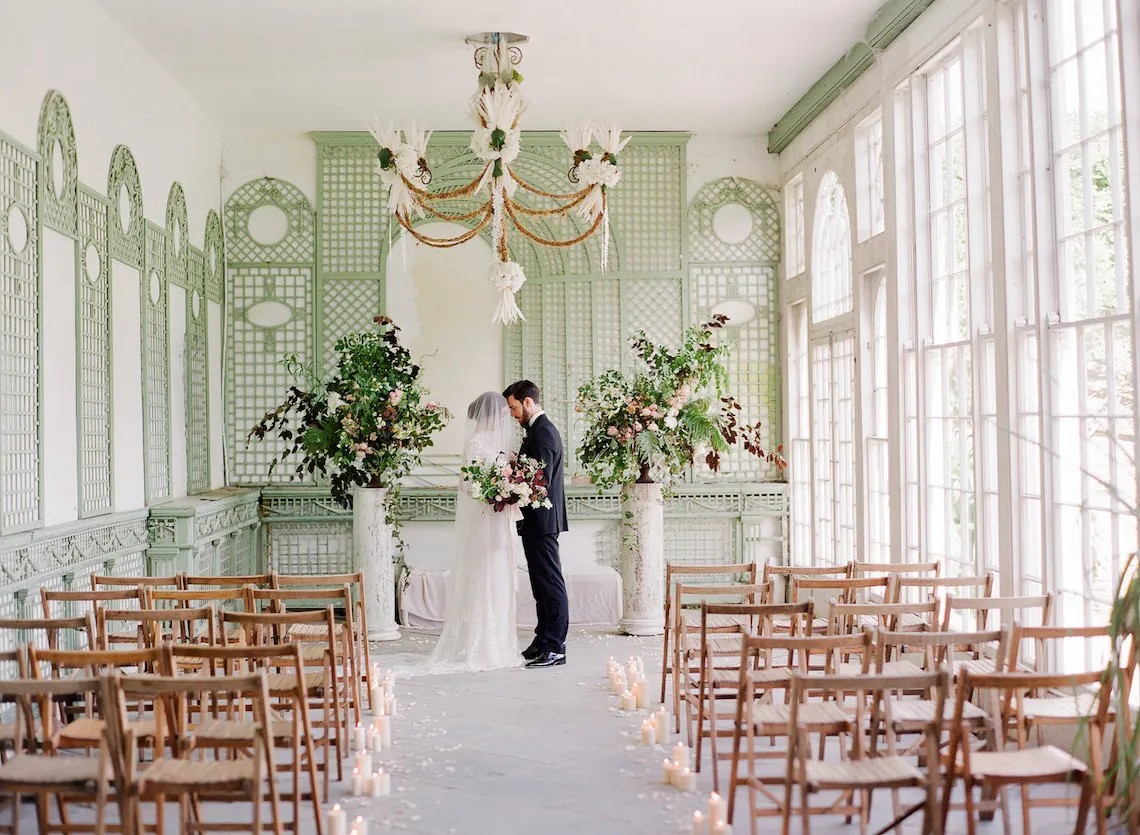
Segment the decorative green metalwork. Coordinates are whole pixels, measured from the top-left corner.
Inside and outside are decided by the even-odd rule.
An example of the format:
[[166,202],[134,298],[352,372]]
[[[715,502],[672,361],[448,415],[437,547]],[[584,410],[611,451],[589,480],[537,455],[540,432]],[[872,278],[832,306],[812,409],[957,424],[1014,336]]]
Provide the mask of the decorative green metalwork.
[[166,278],[169,283],[189,289],[188,260],[188,219],[183,188],[179,182],[173,182],[168,193],[165,224],[165,250]]
[[186,309],[185,378],[187,478],[187,494],[193,494],[207,491],[210,485],[209,458],[210,435],[209,428],[208,339],[208,324],[207,301],[205,297],[205,260],[202,252],[186,245],[188,268],[188,291]]
[[[295,382],[281,363],[283,354],[296,353],[300,362],[310,362],[313,358],[311,324],[313,273],[309,266],[230,266],[226,298],[228,306],[226,368],[227,393],[226,402],[227,425],[231,440],[227,446],[229,481],[235,484],[256,484],[271,481],[267,473],[275,451],[265,443],[247,448],[245,441],[249,429],[270,409],[276,406],[289,386]],[[292,468],[286,465],[275,470],[272,481],[287,481]]]
[[[689,285],[691,318],[698,322],[718,311],[730,316],[729,326],[720,332],[721,339],[731,340],[732,348],[728,363],[730,384],[744,408],[748,420],[762,420],[773,445],[779,441],[780,421],[780,377],[779,316],[777,300],[780,230],[778,193],[751,180],[729,177],[704,184],[690,205],[688,214],[690,273]],[[740,482],[779,478],[779,472],[773,466],[735,449],[722,458],[721,475]],[[719,211],[736,211],[736,224],[716,223]]]
[[142,293],[141,306],[143,364],[144,444],[145,495],[148,504],[170,497],[171,492],[170,437],[170,400],[169,313],[165,263],[166,244],[164,231],[148,221],[145,226],[145,272],[141,286]]
[[73,125],[68,105],[62,93],[51,89],[46,95],[40,111],[38,131],[38,148],[43,168],[40,183],[41,214],[44,225],[72,237],[77,236],[78,208],[78,185],[77,149]]
[[38,333],[42,307],[40,264],[40,202],[36,182],[37,158],[33,153],[0,135],[0,345],[0,495],[0,533],[10,533],[34,527],[42,521],[41,403],[41,369]]
[[110,512],[113,506],[112,484],[113,440],[112,418],[111,311],[110,262],[107,241],[108,204],[103,197],[81,185],[79,191],[76,285],[77,313],[77,372],[76,377],[79,429],[78,445],[79,463],[79,518]]
[[[297,187],[286,181],[270,177],[265,177],[245,183],[227,201],[225,207],[225,237],[228,248],[227,263],[232,265],[276,263],[311,264],[314,256],[315,232],[315,219],[311,203]],[[263,206],[275,206],[285,214],[287,225],[286,233],[279,241],[265,243],[254,240],[249,230],[249,215]]]
[[[141,186],[135,160],[127,145],[119,145],[114,149],[109,170],[107,191],[110,213],[108,228],[109,245],[111,257],[140,269],[143,265],[145,226],[145,218],[143,210]],[[124,198],[124,191],[129,215],[125,219],[122,215]]]
[[225,249],[224,238],[221,220],[217,212],[212,209],[207,212],[204,242],[205,270],[205,292],[207,299],[217,302],[221,302],[223,297],[225,266]]

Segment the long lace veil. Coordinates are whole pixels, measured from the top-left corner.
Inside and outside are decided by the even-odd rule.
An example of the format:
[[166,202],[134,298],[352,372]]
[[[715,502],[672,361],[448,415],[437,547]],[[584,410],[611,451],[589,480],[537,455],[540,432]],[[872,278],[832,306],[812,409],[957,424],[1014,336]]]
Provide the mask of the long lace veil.
[[494,455],[511,449],[513,440],[512,418],[505,398],[497,392],[488,391],[475,398],[468,407],[468,417],[464,450],[465,457],[472,454],[482,457]]

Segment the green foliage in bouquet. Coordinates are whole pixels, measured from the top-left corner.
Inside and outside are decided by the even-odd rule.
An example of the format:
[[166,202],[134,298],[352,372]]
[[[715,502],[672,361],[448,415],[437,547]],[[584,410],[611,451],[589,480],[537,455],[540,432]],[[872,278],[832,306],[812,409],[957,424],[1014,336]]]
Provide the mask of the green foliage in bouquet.
[[[398,328],[388,317],[376,316],[377,331],[347,334],[334,345],[339,357],[333,377],[324,384],[309,374],[310,387],[291,386],[283,403],[264,415],[248,434],[246,443],[275,435],[284,445],[270,465],[269,473],[288,461],[296,462],[290,480],[318,474],[328,479],[334,499],[345,508],[350,505],[349,492],[353,486],[390,486],[420,462],[423,450],[432,445],[434,436],[451,418],[447,410],[432,400],[420,379],[421,370],[398,340]],[[283,360],[290,372],[299,376],[307,370],[293,354]]]
[[579,387],[576,410],[586,416],[586,430],[576,453],[586,473],[600,489],[646,479],[669,484],[681,476],[693,463],[698,450],[707,450],[703,460],[714,473],[719,470],[721,455],[735,445],[783,469],[782,445],[769,452],[760,441],[761,424],[740,423],[741,406],[733,395],[724,393],[729,381],[725,364],[729,347],[713,344],[714,331],[723,327],[728,318],[717,314],[710,321],[687,329],[679,348],[655,345],[642,330],[633,335],[629,342],[646,369],[629,376],[617,370],[607,371]]

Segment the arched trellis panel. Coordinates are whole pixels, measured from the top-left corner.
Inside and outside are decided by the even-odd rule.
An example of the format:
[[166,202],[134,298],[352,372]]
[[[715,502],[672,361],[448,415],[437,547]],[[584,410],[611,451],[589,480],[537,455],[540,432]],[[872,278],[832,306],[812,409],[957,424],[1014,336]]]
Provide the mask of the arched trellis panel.
[[[314,332],[316,227],[312,203],[297,186],[277,178],[265,177],[242,184],[224,204],[224,233],[228,256],[225,261],[226,355],[225,417],[228,479],[233,483],[265,483],[271,480],[267,474],[274,452],[271,441],[246,447],[245,439],[253,424],[283,399],[289,385],[297,382],[286,371],[280,361],[285,354],[295,354],[303,364],[318,362]],[[272,481],[288,481],[290,467],[277,469]],[[355,300],[367,310],[377,310],[366,301]],[[212,237],[207,235],[207,262]]]
[[118,145],[113,152],[109,169],[107,190],[110,214],[108,226],[108,240],[111,257],[141,270],[143,264],[145,215],[144,217],[140,178],[132,152],[126,145]]
[[[730,318],[718,337],[732,346],[728,364],[730,389],[742,404],[746,421],[762,420],[772,447],[780,441],[780,394],[779,313],[777,299],[780,246],[780,218],[777,192],[751,180],[729,176],[706,183],[693,199],[688,212],[689,266],[689,292],[691,320],[699,323],[718,313]],[[742,452],[734,451],[723,458],[721,474],[743,482],[776,478],[776,469]],[[710,475],[706,469],[698,468],[696,476]]]
[[45,226],[73,237],[77,236],[78,189],[79,185],[76,138],[69,107],[62,93],[51,89],[46,95],[40,110],[38,132],[38,148],[42,167],[39,183],[43,222]]

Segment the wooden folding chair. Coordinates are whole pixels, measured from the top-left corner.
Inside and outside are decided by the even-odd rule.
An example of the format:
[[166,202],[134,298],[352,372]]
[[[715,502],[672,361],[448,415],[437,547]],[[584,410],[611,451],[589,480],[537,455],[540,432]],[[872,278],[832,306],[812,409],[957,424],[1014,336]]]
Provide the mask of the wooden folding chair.
[[[323,610],[283,613],[255,613],[223,611],[221,617],[223,632],[233,631],[244,645],[254,646],[291,644],[315,644],[314,635],[307,635],[303,642],[291,641],[292,631],[301,625],[324,624],[323,652],[313,653],[301,646],[301,656],[304,667],[305,694],[309,708],[320,712],[320,717],[312,726],[318,728],[336,750],[335,762],[338,781],[343,779],[343,759],[347,755],[348,725],[336,660],[341,633],[336,624],[332,606]],[[328,794],[330,778],[329,760],[326,756],[324,764],[324,793]]]
[[[104,701],[108,706],[108,736],[116,756],[116,788],[128,807],[127,816],[142,831],[141,802],[156,803],[156,822],[163,820],[166,800],[173,795],[178,798],[180,830],[185,833],[222,830],[259,833],[267,829],[279,835],[283,833],[270,736],[269,694],[264,671],[251,675],[218,677],[123,676],[117,673],[104,678]],[[217,759],[204,756],[211,750],[196,743],[192,721],[197,706],[208,704],[232,718],[248,717],[251,756]],[[154,705],[157,733],[155,761],[140,766],[126,703],[145,700]],[[235,803],[252,802],[252,821],[226,823],[203,820],[201,805],[202,799]],[[267,799],[271,807],[268,825],[263,822],[263,805]]]
[[[791,683],[787,735],[789,739],[783,809],[783,832],[789,832],[795,786],[800,790],[799,813],[806,832],[810,816],[822,814],[859,815],[860,835],[867,835],[873,789],[890,789],[894,795],[902,788],[917,788],[925,792],[925,801],[902,811],[896,803],[895,819],[879,832],[894,829],[915,811],[924,810],[924,832],[941,832],[941,811],[938,794],[941,781],[938,768],[942,721],[949,683],[945,672],[907,675],[809,676],[794,672]],[[933,708],[923,730],[928,771],[923,771],[897,750],[894,708],[901,693],[926,692]],[[839,760],[825,761],[822,745],[818,759],[812,756],[809,733],[822,732],[840,737]],[[812,807],[808,798],[818,792],[838,793],[838,798],[832,805]],[[854,693],[854,713],[839,708],[848,693]],[[877,749],[879,727],[883,729],[887,750],[881,754]],[[822,701],[809,701],[810,692]]]
[[217,617],[213,606],[195,608],[120,610],[111,610],[100,608],[97,612],[96,623],[101,649],[108,650],[127,644],[140,648],[156,648],[164,641],[212,644],[216,642]]
[[921,602],[933,597],[940,597],[950,594],[972,597],[992,597],[995,581],[995,572],[988,572],[983,575],[950,577],[940,576],[915,576],[900,574],[897,584],[898,602]]
[[[80,617],[89,614],[94,616],[99,608],[140,609],[147,607],[147,589],[139,587],[119,589],[54,591],[41,587],[41,602],[42,612],[45,618]],[[79,647],[68,647],[74,649]]]
[[[312,803],[317,834],[323,835],[324,827],[317,769],[327,771],[329,748],[327,734],[322,741],[323,763],[317,763],[306,694],[300,646],[295,644],[255,646],[212,646],[175,644],[166,646],[170,656],[168,669],[195,668],[197,675],[218,676],[247,675],[264,669],[270,702],[269,735],[276,749],[285,751],[290,759],[285,763],[277,763],[272,751],[269,759],[277,769],[291,773],[292,790],[280,794],[280,800],[291,802],[293,815],[287,828],[300,832],[301,802],[307,800]],[[233,717],[232,712],[220,711],[215,704],[201,705],[198,718],[191,717],[189,726],[196,745],[203,747],[248,749],[258,729],[242,717]],[[302,791],[302,768],[308,781],[309,792]]]
[[91,590],[101,590],[129,588],[140,588],[157,589],[162,588],[173,589],[182,588],[183,574],[178,574],[167,576],[127,576],[105,575],[90,575]]
[[866,628],[893,631],[934,631],[940,624],[938,601],[933,599],[923,603],[847,603],[836,601],[830,602],[827,633],[832,634],[846,634]]
[[[696,725],[695,770],[699,772],[701,767],[703,738],[707,735],[710,741],[710,763],[713,769],[714,790],[720,792],[719,761],[731,757],[731,751],[721,754],[718,750],[717,738],[734,736],[733,722],[737,714],[735,702],[739,689],[741,647],[745,636],[771,636],[775,634],[773,623],[777,618],[790,625],[791,636],[810,636],[815,605],[810,601],[798,604],[733,604],[702,602],[702,614],[700,638],[700,677],[698,691],[686,700],[690,729],[693,722],[692,711],[695,704],[697,710]],[[790,669],[785,665],[774,665],[770,654],[751,659],[752,667],[748,673],[758,687],[787,682]],[[723,615],[730,615],[743,622],[737,634],[710,633],[707,626],[710,620]],[[718,710],[718,703],[730,701],[728,711]],[[724,727],[722,720],[728,720],[728,727]]]
[[724,585],[742,578],[741,584],[752,585],[756,583],[757,567],[753,561],[749,563],[688,565],[667,563],[665,581],[664,624],[662,666],[660,689],[661,702],[665,703],[667,679],[672,675],[674,716],[676,724],[675,730],[679,730],[677,682],[676,660],[677,650],[674,639],[678,622],[687,624],[691,628],[695,626],[695,612],[682,614],[674,590],[675,584],[704,579],[707,584],[717,583]]
[[317,575],[307,574],[286,574],[271,572],[271,588],[283,589],[296,588],[337,588],[348,584],[351,591],[353,603],[353,623],[356,633],[353,637],[357,647],[357,656],[360,661],[359,668],[368,697],[370,710],[377,711],[380,706],[371,703],[374,686],[365,600],[365,582],[363,572],[344,574]]
[[992,597],[957,597],[951,594],[946,595],[943,610],[942,631],[974,629],[981,630],[1003,627],[1008,629],[1015,620],[1034,626],[1049,626],[1055,598],[1053,592],[1044,595]]
[[[866,632],[855,635],[833,636],[749,636],[744,639],[741,652],[733,743],[728,809],[729,823],[733,821],[737,790],[741,780],[740,760],[746,758],[748,769],[743,781],[749,789],[749,802],[754,829],[756,816],[782,816],[785,796],[773,787],[786,785],[786,773],[761,774],[757,769],[762,759],[787,759],[787,748],[759,752],[756,745],[758,737],[786,738],[788,727],[791,672],[807,675],[814,667],[826,675],[845,674],[856,675],[868,673],[872,650],[872,636]],[[805,715],[817,722],[821,748],[831,727],[846,729],[846,724],[835,725],[836,721],[847,722],[846,714],[832,702],[814,702]],[[774,699],[775,691],[783,691],[786,697],[780,701]],[[771,806],[761,808],[756,801],[764,798]],[[781,673],[777,659],[782,659],[785,670]],[[862,660],[856,665],[850,659],[857,655]],[[763,676],[752,673],[768,670]],[[746,754],[741,750],[746,741]]]
[[12,618],[0,619],[0,639],[9,646],[26,645],[34,645],[46,649],[93,649],[97,647],[97,629],[93,610],[77,617],[41,618]]
[[[83,703],[93,710],[101,686],[97,678],[73,677],[65,679],[48,681],[25,680],[11,681],[0,680],[0,700],[17,702],[21,705],[15,712],[14,744],[17,754],[0,766],[0,792],[11,797],[12,816],[11,825],[0,825],[0,831],[17,835],[20,796],[35,795],[38,826],[41,833],[106,832],[105,816],[111,772],[107,747],[101,738],[96,743],[96,755],[91,757],[61,756],[52,702]],[[70,819],[66,805],[74,802],[95,804],[95,822],[86,826]],[[59,821],[51,821],[49,802],[55,798]],[[36,744],[38,735],[42,753],[28,753]],[[39,730],[29,724],[34,714],[38,714]]]
[[[700,674],[699,653],[700,604],[709,600],[720,602],[741,602],[753,604],[766,602],[771,587],[761,584],[749,584],[739,583],[723,584],[675,582],[672,588],[672,646],[673,656],[669,666],[671,672],[675,731],[680,732],[682,703],[692,694]],[[746,625],[749,619],[717,614],[705,627],[709,633],[738,633],[742,624]]]
[[[0,680],[19,680],[27,677],[28,665],[26,647],[19,647],[15,649],[0,651]],[[0,720],[0,764],[7,762],[10,750],[14,755],[23,752],[23,747],[17,747],[17,741],[20,731],[20,724],[13,717],[13,721]],[[11,697],[9,698],[0,698],[0,704],[14,704],[14,712],[30,709],[26,699]],[[24,718],[24,729],[34,729],[34,720],[29,712]],[[19,741],[24,744],[29,743],[35,744],[36,738],[34,733],[28,733]]]
[[794,602],[790,596],[791,578],[794,576],[820,578],[837,577],[853,577],[853,561],[834,566],[802,566],[778,565],[768,561],[763,568],[762,582],[771,584],[773,589],[771,602]]
[[[1072,675],[1043,675],[1019,672],[979,674],[964,670],[957,685],[954,717],[950,726],[951,738],[946,763],[946,785],[943,795],[943,828],[949,813],[951,792],[955,780],[961,780],[964,787],[968,834],[974,835],[976,810],[973,789],[979,787],[985,792],[996,793],[1007,831],[1009,827],[1009,811],[1004,789],[1014,785],[1023,790],[1034,784],[1078,784],[1081,789],[1075,832],[1083,833],[1090,807],[1094,814],[1098,835],[1105,835],[1106,825],[1102,796],[1105,784],[1101,759],[1106,717],[1112,690],[1110,672],[1102,670]],[[1086,723],[1088,734],[1088,764],[1054,745],[1028,747],[1022,702],[1027,691],[1040,690],[1077,693],[1081,688],[1101,686],[1096,708]],[[970,733],[962,721],[964,705],[978,697],[988,704],[987,745],[985,750],[973,750]],[[1031,834],[1029,809],[1023,809],[1023,828],[1026,835]],[[1015,733],[1015,747],[1007,740],[1011,722]]]
[[852,572],[851,576],[856,577],[897,575],[901,577],[909,577],[922,576],[934,578],[941,576],[941,561],[937,560],[926,562],[910,563],[906,562],[890,563],[862,562],[857,560],[852,563]]
[[[246,609],[252,612],[293,612],[298,605],[310,609],[332,605],[335,613],[338,606],[344,608],[345,616],[341,631],[342,637],[335,659],[339,666],[338,676],[345,705],[353,711],[352,724],[361,722],[360,664],[365,662],[356,652],[354,609],[350,585],[345,584],[337,588],[316,588],[260,589],[246,587]],[[323,651],[325,626],[323,622],[297,625],[289,634],[289,641],[303,643],[311,637],[317,652]]]
[[264,574],[238,575],[184,575],[182,579],[182,587],[186,590],[226,589],[241,588],[247,586],[265,588],[269,587],[272,581],[272,576],[269,572]]

